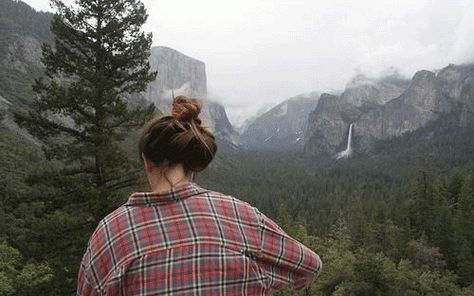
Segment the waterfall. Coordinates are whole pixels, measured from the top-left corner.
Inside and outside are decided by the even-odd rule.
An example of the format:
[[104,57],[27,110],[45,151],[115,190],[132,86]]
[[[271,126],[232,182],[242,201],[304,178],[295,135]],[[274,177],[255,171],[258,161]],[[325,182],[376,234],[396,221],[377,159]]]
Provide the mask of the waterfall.
[[352,135],[353,127],[353,123],[351,123],[349,127],[349,130],[347,144],[346,151],[351,151],[352,145],[351,147],[352,143]]
[[348,158],[351,156],[352,152],[352,139],[353,123],[351,123],[349,127],[349,129],[347,141],[347,145],[345,150],[340,152],[336,154],[336,159]]

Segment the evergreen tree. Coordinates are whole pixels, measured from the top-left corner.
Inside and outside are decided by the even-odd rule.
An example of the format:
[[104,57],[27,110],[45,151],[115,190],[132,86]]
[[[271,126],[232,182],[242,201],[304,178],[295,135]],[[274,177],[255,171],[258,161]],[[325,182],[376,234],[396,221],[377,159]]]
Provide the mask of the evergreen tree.
[[430,238],[434,230],[433,228],[435,201],[435,182],[434,169],[429,161],[422,159],[421,164],[417,164],[417,169],[413,176],[411,185],[408,214],[412,236],[416,237],[420,236],[424,233]]
[[465,181],[459,201],[458,212],[455,223],[456,235],[456,246],[458,250],[457,258],[458,262],[458,266],[457,274],[459,275],[461,284],[468,285],[473,283],[474,265],[474,231],[473,233],[474,225],[474,171],[469,176]]
[[46,77],[36,80],[33,88],[37,95],[30,112],[17,112],[14,120],[43,142],[45,155],[56,165],[36,172],[29,177],[29,183],[38,186],[23,199],[30,206],[20,206],[16,212],[25,220],[26,234],[16,239],[15,247],[21,246],[21,252],[39,260],[47,260],[55,272],[54,281],[48,295],[64,295],[74,293],[78,267],[88,239],[98,220],[122,202],[127,196],[118,190],[136,182],[137,163],[124,150],[124,140],[155,111],[151,104],[144,108],[132,100],[133,94],[144,91],[147,84],[157,76],[151,72],[148,60],[152,38],[151,34],[145,34],[141,28],[147,18],[145,7],[139,0],[77,0],[73,6],[67,6],[59,0],[52,0],[51,5],[57,10],[50,27],[54,37],[54,45],[43,45],[43,62],[46,67]]
[[48,293],[47,286],[52,278],[52,272],[49,266],[45,263],[36,264],[36,263],[25,263],[19,251],[13,248],[4,242],[0,242],[0,295],[31,295],[46,294]]
[[65,165],[60,173],[71,176],[84,175],[94,188],[115,188],[125,172],[130,171],[130,162],[119,146],[131,129],[143,124],[145,120],[154,110],[151,105],[145,109],[133,105],[126,99],[127,95],[145,90],[147,83],[155,79],[156,73],[150,73],[150,66],[148,60],[152,38],[151,34],[146,35],[141,29],[147,18],[144,6],[139,0],[78,0],[75,6],[69,7],[59,0],[53,0],[52,4],[57,12],[50,27],[54,35],[54,46],[43,45],[43,62],[46,66],[46,79],[38,79],[33,87],[39,96],[29,114],[17,113],[16,118],[19,123],[47,144],[45,151],[50,158],[64,161]]
[[440,247],[441,252],[446,260],[449,268],[453,267],[453,245],[455,245],[453,238],[453,234],[455,230],[453,226],[453,213],[451,195],[448,186],[445,182],[438,181],[435,187],[434,210],[434,219],[432,222],[434,230],[430,239],[431,244]]
[[450,208],[453,210],[457,209],[459,199],[464,181],[464,176],[462,172],[461,171],[457,171],[449,178],[448,183],[449,199]]

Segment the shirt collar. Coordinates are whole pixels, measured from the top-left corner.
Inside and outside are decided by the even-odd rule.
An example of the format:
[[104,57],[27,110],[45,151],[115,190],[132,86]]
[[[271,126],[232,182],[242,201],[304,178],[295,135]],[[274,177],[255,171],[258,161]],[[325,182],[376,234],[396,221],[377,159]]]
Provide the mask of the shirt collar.
[[125,205],[131,206],[132,205],[148,205],[173,201],[178,201],[186,198],[191,196],[203,193],[210,191],[209,190],[202,188],[195,183],[189,182],[172,188],[166,191],[156,192],[136,192],[131,195]]

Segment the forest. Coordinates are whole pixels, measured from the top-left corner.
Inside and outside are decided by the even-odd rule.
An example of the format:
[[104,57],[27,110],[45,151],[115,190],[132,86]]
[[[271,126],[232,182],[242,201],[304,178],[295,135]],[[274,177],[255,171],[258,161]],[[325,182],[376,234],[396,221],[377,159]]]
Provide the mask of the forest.
[[[280,295],[473,295],[474,248],[474,174],[471,168],[440,167],[433,154],[419,153],[411,156],[410,165],[402,169],[385,169],[393,166],[375,157],[361,156],[338,162],[325,159],[308,159],[300,154],[242,151],[233,155],[218,155],[211,167],[198,176],[196,182],[204,187],[223,192],[249,202],[274,219],[291,235],[308,245],[320,255],[324,263],[323,271],[318,281],[309,289],[296,293],[289,291]],[[77,206],[80,195],[73,192],[65,194],[35,180],[35,174],[56,165],[46,159],[41,150],[32,148],[3,129],[0,160],[2,168],[10,170],[0,182],[1,210],[0,228],[2,269],[0,286],[4,295],[64,295],[73,293],[78,265],[89,236],[95,225],[92,217]],[[133,186],[122,189],[116,201],[107,201],[107,208],[112,209],[123,203],[131,192],[144,189],[143,182],[138,181]],[[389,154],[385,157],[396,162]]]
[[[21,85],[22,97],[15,93],[16,86],[9,84],[0,94],[10,100],[20,102],[11,114],[0,110],[0,119],[11,118],[40,143],[33,142],[1,123],[0,130],[0,295],[74,295],[80,261],[92,232],[105,215],[125,202],[132,192],[147,190],[136,144],[139,131],[146,119],[160,113],[152,107],[131,105],[129,93],[141,92],[154,77],[146,60],[152,37],[141,33],[140,27],[146,20],[146,11],[139,0],[103,0],[104,5],[91,8],[104,20],[104,26],[94,31],[74,31],[88,26],[88,10],[83,10],[80,18],[57,2],[59,14],[54,17],[46,13],[38,26],[34,21],[21,28],[31,31],[40,28],[37,35],[44,39],[52,39],[43,23],[52,21],[52,33],[60,40],[55,47],[43,46],[46,79],[37,79],[38,68]],[[275,220],[290,234],[320,254],[323,264],[321,276],[312,286],[301,291],[282,291],[277,295],[474,295],[474,127],[459,128],[454,122],[458,114],[452,114],[411,133],[378,143],[373,151],[337,161],[326,155],[311,157],[301,152],[254,151],[242,149],[219,153],[209,168],[197,176],[195,181],[203,187],[226,193],[250,203]],[[77,128],[50,117],[50,113],[72,119]],[[32,13],[26,5],[19,9],[12,5],[9,14]],[[17,72],[10,78],[4,70],[0,76],[0,81],[18,81]],[[107,14],[123,9],[121,22],[109,20],[121,14]],[[74,77],[63,85],[53,78]],[[124,41],[117,32],[134,37]],[[88,9],[88,0],[78,0]],[[2,39],[1,47],[5,49],[8,44]],[[0,21],[12,23],[4,16]],[[125,11],[134,11],[131,18]]]
[[[296,295],[472,295],[472,247],[473,171],[454,168],[442,174],[431,155],[419,154],[413,156],[413,164],[405,169],[403,173],[385,170],[383,164],[363,157],[346,162],[329,164],[323,159],[310,161],[296,155],[258,155],[250,151],[247,156],[240,159],[241,166],[222,165],[221,173],[214,175],[212,171],[203,176],[203,182],[241,197],[256,205],[280,222],[288,232],[321,254],[324,265],[321,277],[313,287]],[[282,295],[294,295],[290,292]],[[357,163],[364,162],[365,166]]]

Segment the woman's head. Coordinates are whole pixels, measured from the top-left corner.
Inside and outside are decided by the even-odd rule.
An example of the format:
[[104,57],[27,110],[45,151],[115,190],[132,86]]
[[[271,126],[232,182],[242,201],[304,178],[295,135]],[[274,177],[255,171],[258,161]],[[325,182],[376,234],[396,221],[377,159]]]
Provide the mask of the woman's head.
[[215,138],[207,129],[202,126],[199,117],[201,106],[197,99],[188,98],[184,96],[177,96],[173,102],[171,115],[155,118],[149,121],[145,126],[139,142],[139,147],[140,157],[144,157],[153,164],[161,169],[169,166],[182,165],[186,173],[193,172],[199,172],[206,168],[212,160],[217,150]]

